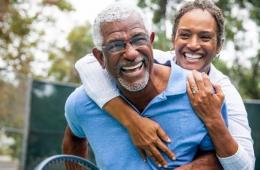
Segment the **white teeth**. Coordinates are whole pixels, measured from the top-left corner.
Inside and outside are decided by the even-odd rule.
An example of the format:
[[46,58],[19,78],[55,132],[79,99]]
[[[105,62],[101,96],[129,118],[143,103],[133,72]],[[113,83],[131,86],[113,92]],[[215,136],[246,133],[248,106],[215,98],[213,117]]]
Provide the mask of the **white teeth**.
[[198,54],[185,53],[185,57],[187,57],[189,59],[198,59],[202,57],[202,55]]
[[142,66],[143,62],[138,63],[137,65],[131,66],[125,66],[121,68],[125,70],[127,70],[125,71],[132,70],[133,70]]

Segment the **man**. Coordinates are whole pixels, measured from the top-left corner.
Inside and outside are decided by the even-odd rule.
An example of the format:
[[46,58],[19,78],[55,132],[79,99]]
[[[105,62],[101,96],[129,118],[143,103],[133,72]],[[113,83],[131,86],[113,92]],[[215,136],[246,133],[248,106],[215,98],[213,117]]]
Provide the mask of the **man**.
[[[186,91],[186,84],[187,72],[182,69],[173,63],[171,68],[153,63],[152,43],[154,39],[154,33],[149,32],[149,27],[140,11],[124,4],[116,3],[101,12],[95,20],[93,37],[96,46],[93,50],[93,54],[99,62],[108,72],[115,81],[121,92],[121,96],[141,115],[149,118],[157,122],[171,138],[173,136],[176,142],[167,144],[169,148],[175,152],[176,157],[173,156],[174,161],[169,159],[164,155],[168,161],[168,165],[164,165],[164,168],[175,168],[190,162],[194,159],[196,153],[199,149],[203,151],[212,151],[213,147],[206,130],[205,126],[193,111],[188,99]],[[84,155],[84,143],[86,136],[93,149],[98,166],[102,169],[156,169],[162,167],[158,162],[156,166],[149,158],[147,163],[144,162],[128,136],[127,130],[105,112],[100,109],[84,92],[83,86],[73,92],[68,99],[65,107],[66,117],[69,127],[65,133],[63,149],[65,153]],[[216,86],[215,92],[211,95],[217,98],[220,105],[222,104],[224,98],[220,89]],[[218,110],[226,121],[226,113],[225,106]],[[208,90],[212,90],[211,82],[206,83]],[[197,75],[202,78],[201,74]]]

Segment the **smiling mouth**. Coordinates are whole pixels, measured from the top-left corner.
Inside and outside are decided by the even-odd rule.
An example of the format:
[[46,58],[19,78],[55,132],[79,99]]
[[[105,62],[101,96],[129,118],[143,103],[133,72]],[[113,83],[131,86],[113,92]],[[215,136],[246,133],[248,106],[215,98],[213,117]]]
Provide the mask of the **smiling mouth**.
[[125,73],[129,73],[134,72],[139,70],[143,67],[144,63],[145,62],[141,61],[140,62],[134,65],[129,66],[125,66],[121,67],[121,71]]
[[184,53],[184,57],[185,57],[187,61],[193,62],[198,61],[203,57],[201,54],[194,54],[188,53]]

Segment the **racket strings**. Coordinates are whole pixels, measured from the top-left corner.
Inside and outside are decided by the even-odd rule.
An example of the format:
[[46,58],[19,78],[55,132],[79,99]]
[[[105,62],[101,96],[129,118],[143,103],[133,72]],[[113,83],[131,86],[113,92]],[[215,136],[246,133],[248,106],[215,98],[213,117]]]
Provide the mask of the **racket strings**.
[[85,163],[81,162],[78,160],[71,160],[64,158],[65,159],[55,160],[54,160],[45,167],[44,170],[91,170],[89,166]]

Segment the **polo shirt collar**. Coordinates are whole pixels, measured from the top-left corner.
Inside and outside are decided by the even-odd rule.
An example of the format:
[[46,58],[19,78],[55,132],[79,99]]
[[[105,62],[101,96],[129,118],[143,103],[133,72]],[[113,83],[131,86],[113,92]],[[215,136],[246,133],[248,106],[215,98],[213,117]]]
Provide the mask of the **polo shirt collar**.
[[166,96],[169,95],[176,95],[186,93],[186,88],[187,76],[190,71],[188,70],[186,70],[175,64],[174,61],[171,61],[171,72],[167,87],[166,88],[164,92]]

